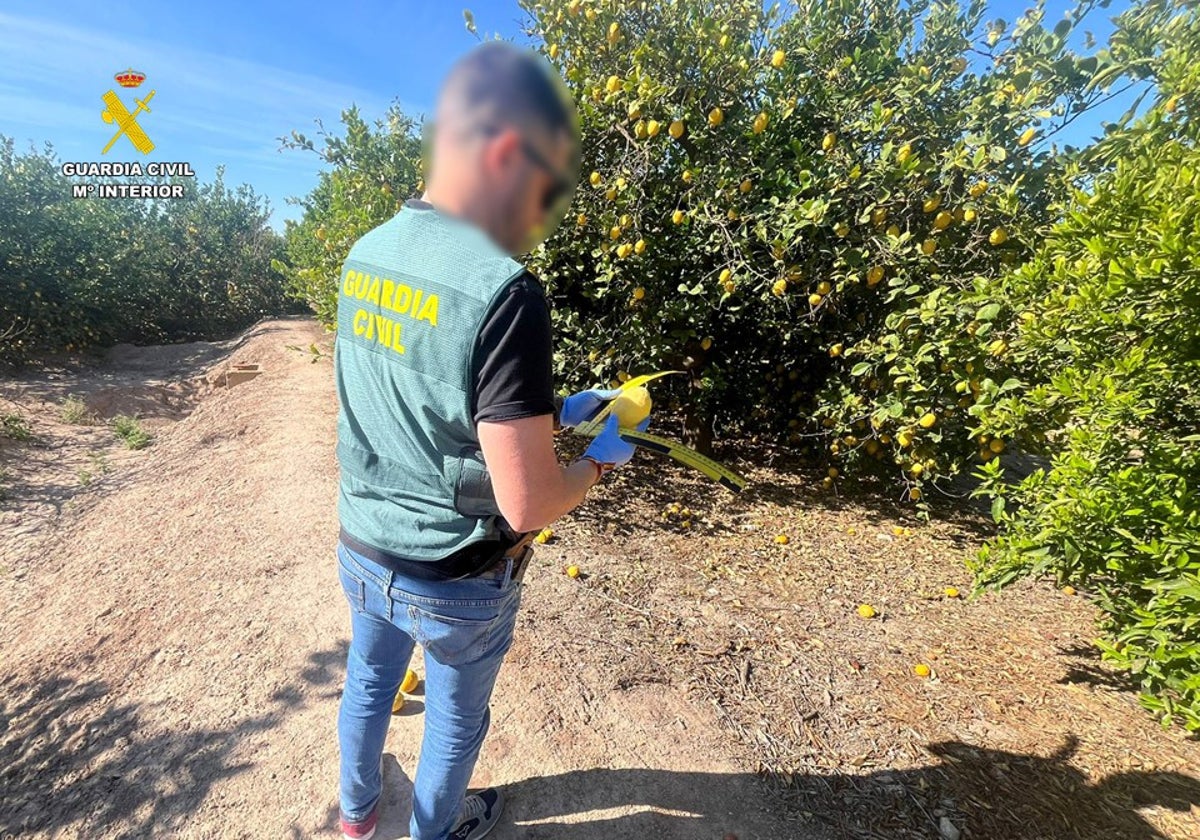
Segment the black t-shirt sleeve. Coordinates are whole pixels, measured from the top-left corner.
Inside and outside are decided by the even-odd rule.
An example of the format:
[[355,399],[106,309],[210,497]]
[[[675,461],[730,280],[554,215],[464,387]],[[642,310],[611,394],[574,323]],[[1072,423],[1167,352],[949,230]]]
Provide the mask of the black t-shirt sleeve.
[[540,283],[530,272],[524,272],[497,302],[482,324],[473,358],[474,384],[473,417],[476,423],[483,421],[496,422],[555,413],[553,385],[551,324],[548,306]]

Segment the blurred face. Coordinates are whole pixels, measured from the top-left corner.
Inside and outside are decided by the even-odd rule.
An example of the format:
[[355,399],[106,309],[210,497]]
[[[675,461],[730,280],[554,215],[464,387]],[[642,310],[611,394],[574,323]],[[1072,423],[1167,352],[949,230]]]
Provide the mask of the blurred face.
[[497,242],[511,254],[523,253],[550,232],[542,227],[557,224],[560,219],[548,217],[551,211],[557,210],[572,185],[567,172],[572,156],[571,142],[565,133],[553,138],[537,132],[522,133],[510,126],[504,126],[489,142],[484,153],[485,172],[494,191],[493,213],[491,231]]

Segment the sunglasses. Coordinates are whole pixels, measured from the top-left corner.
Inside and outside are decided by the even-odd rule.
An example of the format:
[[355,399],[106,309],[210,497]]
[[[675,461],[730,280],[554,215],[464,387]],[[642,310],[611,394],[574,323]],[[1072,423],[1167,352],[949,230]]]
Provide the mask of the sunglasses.
[[[542,197],[542,209],[548,213],[571,189],[571,183],[547,161],[525,137],[521,135],[521,151],[533,164],[541,169],[551,177],[551,182],[550,186]],[[480,130],[487,136],[493,136],[501,132],[502,127],[497,125],[485,125]]]

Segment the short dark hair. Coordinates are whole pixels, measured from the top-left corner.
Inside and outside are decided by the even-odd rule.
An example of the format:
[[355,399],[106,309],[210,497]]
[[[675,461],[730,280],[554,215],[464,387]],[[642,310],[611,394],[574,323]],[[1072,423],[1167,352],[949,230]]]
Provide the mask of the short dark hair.
[[476,118],[488,121],[505,121],[522,127],[531,123],[551,137],[563,131],[577,143],[579,130],[575,106],[565,86],[551,65],[535,53],[500,41],[491,41],[476,47],[453,66],[443,84],[441,98],[449,97]]

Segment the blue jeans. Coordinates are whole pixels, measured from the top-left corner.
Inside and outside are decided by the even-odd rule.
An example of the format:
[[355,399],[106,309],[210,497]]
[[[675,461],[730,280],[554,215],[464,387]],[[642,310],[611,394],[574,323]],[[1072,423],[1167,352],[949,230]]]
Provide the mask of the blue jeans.
[[381,758],[394,698],[406,672],[416,642],[425,652],[425,708],[424,733],[414,785],[410,833],[413,840],[445,840],[456,822],[490,721],[489,701],[503,659],[511,644],[522,588],[520,581],[511,581],[512,561],[487,575],[459,581],[435,582],[405,577],[348,548],[339,540],[337,547],[340,580],[350,606],[352,634],[338,719],[340,754],[340,805],[342,819],[364,820],[382,794]]

